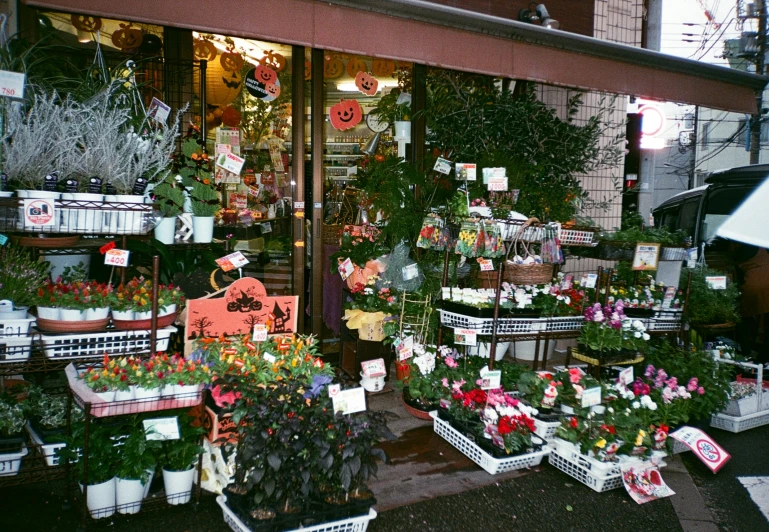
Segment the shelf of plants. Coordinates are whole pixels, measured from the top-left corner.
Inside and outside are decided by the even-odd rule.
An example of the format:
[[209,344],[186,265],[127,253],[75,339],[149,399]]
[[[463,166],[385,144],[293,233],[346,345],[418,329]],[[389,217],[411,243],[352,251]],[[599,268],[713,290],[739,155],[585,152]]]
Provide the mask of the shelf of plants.
[[713,414],[710,421],[712,427],[736,433],[769,424],[769,394],[765,389],[766,385],[763,381],[763,372],[764,368],[762,364],[755,364],[718,357],[715,359],[720,363],[733,365],[754,371],[756,376],[755,382],[747,379],[739,379],[731,384],[730,397],[725,409],[721,412]]

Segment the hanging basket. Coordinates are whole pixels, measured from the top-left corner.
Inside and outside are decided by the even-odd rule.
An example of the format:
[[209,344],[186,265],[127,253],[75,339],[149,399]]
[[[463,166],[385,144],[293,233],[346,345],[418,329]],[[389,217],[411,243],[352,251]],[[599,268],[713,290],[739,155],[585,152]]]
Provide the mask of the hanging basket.
[[503,279],[509,283],[517,285],[530,285],[545,284],[553,280],[553,264],[536,263],[528,264],[517,264],[509,260],[510,253],[517,254],[519,246],[523,251],[523,255],[531,255],[526,244],[520,237],[524,232],[526,228],[532,225],[541,225],[538,219],[534,218],[529,218],[523,225],[521,230],[517,233],[514,241],[508,250],[507,256],[504,265]]

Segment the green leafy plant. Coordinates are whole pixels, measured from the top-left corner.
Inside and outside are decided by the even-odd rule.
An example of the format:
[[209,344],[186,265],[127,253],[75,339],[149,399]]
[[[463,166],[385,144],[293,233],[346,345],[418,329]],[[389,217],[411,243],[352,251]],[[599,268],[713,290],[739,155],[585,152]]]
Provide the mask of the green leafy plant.
[[[88,452],[88,484],[91,485],[103,483],[113,478],[117,467],[117,454],[115,450],[115,442],[112,437],[121,435],[119,427],[105,425],[98,423],[91,423],[89,427]],[[85,445],[85,424],[81,422],[72,424],[71,436],[65,438],[66,446],[55,451],[63,464],[65,460],[75,465],[74,471],[81,483],[84,479],[84,461],[81,456]]]
[[20,247],[10,245],[0,248],[0,300],[7,299],[12,301],[16,307],[30,306],[34,304],[37,290],[48,278],[50,267],[50,263],[33,259],[30,252]]
[[192,425],[196,419],[185,412],[180,412],[177,417],[179,425],[180,439],[163,441],[157,459],[158,463],[165,469],[169,471],[184,471],[190,469],[195,463],[199,456],[204,451],[200,441],[205,431],[204,427]]
[[[66,427],[67,419],[68,400],[65,395],[55,395],[47,393],[40,386],[30,386],[27,391],[27,396],[24,405],[28,417],[36,424],[48,430],[54,430]],[[80,422],[83,418],[83,410],[74,406],[71,411],[71,418],[73,422]]]
[[14,436],[19,434],[23,429],[26,422],[26,417],[23,407],[10,397],[0,398],[0,436]]
[[152,190],[155,202],[164,218],[174,217],[182,213],[184,201],[184,193],[174,177],[169,174]]
[[392,126],[395,121],[408,121],[411,113],[410,105],[406,103],[397,104],[397,101],[401,93],[400,88],[393,88],[388,94],[382,97],[376,107],[371,113],[378,116],[380,121],[386,121]]
[[[739,291],[736,285],[731,279],[727,279],[726,289],[720,290],[711,289],[706,280],[707,276],[723,276],[722,272],[706,268],[695,268],[692,273],[689,299],[686,309],[685,318],[694,325],[730,323],[736,323],[740,321],[740,316],[738,303]],[[688,271],[683,271],[681,278],[680,286],[686,286]]]
[[637,242],[660,243],[665,246],[678,247],[684,246],[686,239],[686,235],[684,231],[680,230],[672,233],[663,227],[657,228],[645,228],[632,227],[614,232],[601,233],[600,238],[602,242],[609,242],[615,245],[628,248],[634,248]]
[[157,457],[161,450],[162,446],[161,442],[157,440],[148,440],[142,421],[146,416],[134,415],[127,419],[123,427],[119,445],[115,445],[116,465],[115,475],[122,479],[140,480],[146,483],[155,467],[157,462]]

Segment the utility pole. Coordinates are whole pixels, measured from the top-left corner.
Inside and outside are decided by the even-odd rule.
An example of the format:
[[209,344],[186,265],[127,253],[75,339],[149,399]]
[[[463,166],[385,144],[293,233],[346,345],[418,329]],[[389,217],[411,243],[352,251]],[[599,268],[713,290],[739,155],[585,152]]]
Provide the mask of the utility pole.
[[[756,95],[757,113],[751,117],[750,126],[750,165],[759,163],[761,132],[761,122],[763,102],[763,90],[757,90]],[[756,73],[760,75],[764,75],[765,65],[767,21],[766,0],[758,0],[758,53],[756,59]]]

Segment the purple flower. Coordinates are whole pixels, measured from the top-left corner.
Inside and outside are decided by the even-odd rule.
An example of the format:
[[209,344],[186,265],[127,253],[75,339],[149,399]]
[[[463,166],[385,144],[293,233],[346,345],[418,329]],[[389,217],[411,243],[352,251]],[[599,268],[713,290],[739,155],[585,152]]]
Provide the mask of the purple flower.
[[324,387],[328,384],[332,382],[332,377],[323,375],[315,375],[312,379],[310,390],[306,391],[302,396],[306,399],[311,399],[317,397],[321,392]]
[[651,379],[653,378],[656,372],[656,368],[653,365],[649,364],[646,369],[644,374],[646,378]]
[[667,373],[662,369],[659,369],[656,376],[654,380],[654,386],[655,388],[659,388],[663,387],[664,384],[668,377]]

